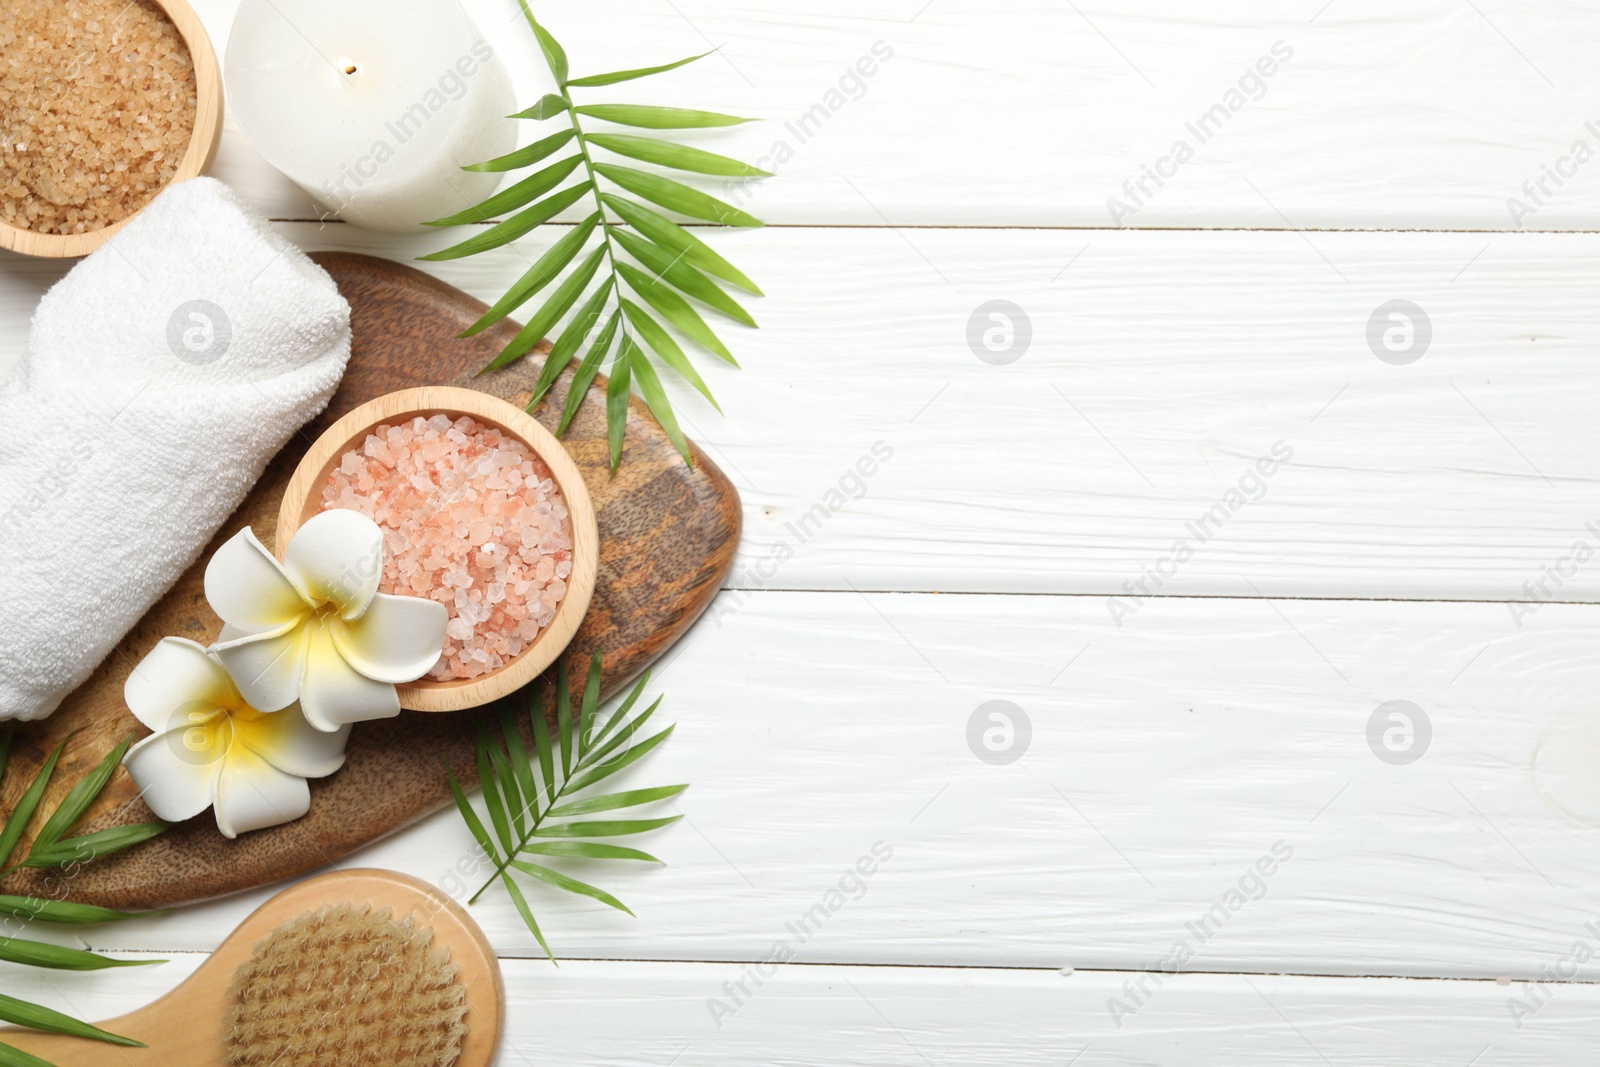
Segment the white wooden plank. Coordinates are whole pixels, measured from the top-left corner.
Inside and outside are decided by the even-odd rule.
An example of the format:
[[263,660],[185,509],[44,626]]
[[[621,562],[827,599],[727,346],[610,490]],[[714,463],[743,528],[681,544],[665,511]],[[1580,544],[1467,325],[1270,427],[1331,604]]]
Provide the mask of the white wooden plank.
[[[911,1065],[1142,1067],[1166,1062],[1211,1067],[1248,1063],[1313,1067],[1354,1062],[1380,1067],[1440,1064],[1543,1065],[1584,1062],[1593,1045],[1600,988],[1554,983],[1544,1004],[1517,1027],[1506,1004],[1523,990],[1485,982],[1190,975],[1167,977],[1137,1011],[1116,1023],[1107,1005],[1131,999],[1123,986],[1142,977],[1125,973],[809,966],[772,967],[764,978],[742,965],[568,961],[558,970],[538,961],[506,960],[507,1023],[498,1064],[603,1063],[626,1067],[774,1064]],[[150,971],[19,976],[12,992],[63,1011],[82,1009],[98,1019],[137,1007],[190,973],[202,957],[191,955]]]
[[[727,416],[680,387],[672,391],[688,429],[741,487],[747,522],[734,587],[1224,595],[1290,595],[1515,600],[1600,600],[1600,567],[1576,565],[1574,543],[1600,549],[1590,458],[1600,446],[1589,375],[1600,328],[1586,307],[1600,252],[1595,235],[1337,234],[1225,233],[989,231],[779,230],[711,236],[771,294],[752,303],[763,329],[725,328],[745,370],[701,361]],[[988,365],[968,347],[967,326],[976,308],[997,297],[1015,302],[1031,320],[1032,344],[1014,364]],[[1420,304],[1432,327],[1428,351],[1409,366],[1380,362],[1367,342],[1368,318],[1396,297]],[[547,230],[511,249],[428,269],[490,301],[554,238]],[[344,225],[289,224],[283,230],[308,247],[351,248],[407,260],[449,238],[384,239]],[[61,268],[28,263],[12,272],[0,351],[16,359],[35,295]],[[1254,467],[1276,448],[1293,456],[1266,479]],[[852,468],[889,449],[893,457],[863,479]]]
[[[610,0],[573,8],[547,7],[539,13],[565,42],[578,71],[646,65],[721,46],[720,55],[646,84],[590,91],[596,101],[633,99],[718,109],[768,120],[694,139],[777,170],[779,179],[729,193],[773,222],[1087,226],[1540,229],[1596,228],[1600,218],[1600,165],[1567,159],[1578,139],[1600,151],[1594,106],[1600,75],[1570,44],[1600,35],[1600,10],[1576,0],[1540,4],[1502,0],[1465,5],[1441,0],[1313,0],[1291,4],[1237,0],[1198,6],[1178,0],[1068,4],[1015,0],[976,6],[951,0],[900,0],[868,6],[832,0],[797,11],[783,0]],[[306,198],[264,165],[230,116],[215,172],[278,218],[316,217]],[[471,0],[470,6],[490,42],[509,59],[520,93],[530,100],[548,87],[511,0]],[[231,25],[234,0],[200,0],[195,5],[221,51]],[[1179,166],[1168,159],[1181,139],[1194,154]],[[1202,130],[1200,117],[1219,105],[1225,118]],[[1513,196],[1533,210],[1516,218],[1507,204]],[[1249,81],[1263,57],[1272,76]],[[1113,196],[1135,210],[1113,215]],[[1168,173],[1157,188],[1144,168]]]
[[[802,962],[1149,969],[1190,941],[1188,970],[1534,978],[1582,940],[1600,946],[1591,888],[1600,872],[1594,828],[1563,816],[1553,802],[1580,807],[1599,738],[1573,740],[1562,731],[1592,713],[1600,607],[1549,605],[1517,632],[1500,605],[1164,598],[1119,631],[1094,598],[765,593],[698,625],[657,678],[677,734],[629,782],[693,784],[679,806],[687,819],[644,844],[669,867],[590,868],[582,874],[630,904],[637,920],[580,899],[536,894],[546,934],[563,957],[756,960],[803,933]],[[406,870],[464,896],[487,876],[473,865],[459,816],[447,811],[343,862]],[[265,892],[94,932],[96,945],[209,950]],[[1014,701],[1031,722],[1031,739],[1017,762],[992,766],[969,749],[968,726],[982,703]],[[1432,729],[1421,758],[1406,766],[1381,761],[1367,742],[1368,723],[1381,702],[1412,700]],[[539,954],[503,893],[492,889],[473,909],[503,955]],[[1534,776],[1535,753],[1554,735],[1580,757],[1576,775]],[[1260,878],[1252,869],[1276,847],[1293,855]],[[863,878],[849,872],[879,841],[879,863]]]
[[[710,236],[771,294],[751,303],[763,329],[724,329],[745,370],[700,361],[726,417],[681,387],[672,391],[688,430],[739,485],[746,506],[743,550],[729,584],[739,587],[1098,593],[1208,595],[1288,595],[1510,600],[1600,600],[1600,566],[1574,566],[1573,543],[1600,549],[1590,457],[1600,448],[1590,377],[1600,326],[1587,310],[1600,244],[1594,235],[1330,234],[1234,233],[983,231],[889,231],[788,229]],[[1032,346],[1012,365],[988,365],[967,346],[968,317],[996,297],[1017,303],[1031,320]],[[1382,363],[1367,345],[1368,317],[1396,297],[1420,304],[1431,322],[1431,347],[1412,365]],[[490,301],[554,238],[543,232],[513,249],[428,269]],[[379,239],[348,226],[285,225],[305,246],[364,250],[404,260],[448,238]],[[27,286],[8,289],[3,351],[20,352]],[[894,453],[869,479],[851,471],[879,440]],[[1259,483],[1253,465],[1277,447],[1293,458]],[[1173,550],[1181,539],[1194,554],[1179,564]]]

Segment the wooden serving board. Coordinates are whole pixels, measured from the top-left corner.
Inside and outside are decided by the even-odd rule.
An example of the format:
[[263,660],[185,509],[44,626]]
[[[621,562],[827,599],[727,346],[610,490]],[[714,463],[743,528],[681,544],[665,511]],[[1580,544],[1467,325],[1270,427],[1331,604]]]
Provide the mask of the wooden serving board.
[[[250,495],[189,570],[50,718],[19,727],[0,797],[0,811],[10,812],[48,752],[73,730],[36,824],[80,775],[128,733],[147,734],[123,704],[123,685],[132,668],[163,636],[181,636],[209,644],[222,626],[203,597],[203,567],[223,541],[247,524],[270,545],[282,493],[296,464],[323,429],[360,402],[401,388],[445,383],[476,388],[525,405],[549,344],[518,363],[480,379],[473,376],[520,327],[508,319],[470,339],[455,336],[481,314],[486,305],[411,267],[356,253],[316,253],[352,307],[353,350],[348,370],[328,408],[275,457]],[[475,782],[475,713],[402,713],[398,718],[357,724],[348,743],[346,765],[333,776],[311,782],[311,809],[301,820],[227,840],[217,830],[210,810],[144,844],[65,873],[22,871],[0,882],[0,892],[39,895],[122,908],[158,907],[204,899],[267,884],[330,863],[450,802],[445,769]],[[732,563],[742,525],[738,491],[697,447],[691,471],[641,404],[631,403],[623,461],[615,477],[608,472],[603,379],[597,379],[563,441],[583,474],[597,511],[600,540],[599,574],[591,606],[565,656],[580,678],[593,649],[602,648],[604,692],[614,693],[666,650],[709,604]],[[130,776],[120,769],[76,833],[152,819]],[[572,379],[569,368],[534,414],[553,431]]]

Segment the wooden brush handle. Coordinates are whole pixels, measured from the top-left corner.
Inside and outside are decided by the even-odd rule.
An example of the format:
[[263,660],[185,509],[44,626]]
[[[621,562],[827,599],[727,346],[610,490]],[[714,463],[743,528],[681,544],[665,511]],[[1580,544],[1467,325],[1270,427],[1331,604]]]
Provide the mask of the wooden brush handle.
[[225,1063],[224,1024],[229,986],[236,969],[253,955],[257,943],[284,923],[325,906],[347,903],[389,910],[396,920],[410,916],[433,931],[435,946],[448,948],[468,997],[467,1032],[456,1067],[488,1067],[498,1043],[504,1007],[504,992],[498,962],[484,934],[463,908],[435,887],[407,875],[375,868],[332,872],[309,879],[273,896],[242,922],[189,978],[159,1000],[128,1014],[95,1024],[104,1030],[145,1042],[146,1048],[130,1048],[77,1038],[12,1028],[0,1029],[0,1041],[63,1067],[218,1067]]

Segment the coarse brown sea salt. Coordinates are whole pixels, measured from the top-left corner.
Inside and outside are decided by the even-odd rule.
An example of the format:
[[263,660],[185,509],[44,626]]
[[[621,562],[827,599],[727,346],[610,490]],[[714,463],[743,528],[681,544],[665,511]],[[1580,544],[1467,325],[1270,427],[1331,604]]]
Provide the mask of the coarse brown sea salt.
[[172,179],[193,135],[197,108],[196,77],[188,48],[172,20],[150,0],[0,0],[0,220],[19,228],[48,234],[78,234],[101,229],[143,207]]
[[346,452],[326,481],[321,494],[321,509],[343,508],[363,512],[383,530],[385,548],[381,592],[429,598],[444,603],[449,613],[443,654],[427,677],[440,680],[473,678],[499,668],[527,647],[553,618],[572,569],[571,525],[566,504],[546,464],[522,442],[465,416],[454,419],[441,414],[377,427],[358,448]]

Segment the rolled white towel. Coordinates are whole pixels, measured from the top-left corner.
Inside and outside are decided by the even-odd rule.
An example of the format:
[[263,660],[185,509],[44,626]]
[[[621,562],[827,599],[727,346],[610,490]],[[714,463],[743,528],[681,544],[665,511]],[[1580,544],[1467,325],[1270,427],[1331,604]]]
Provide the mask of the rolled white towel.
[[349,308],[329,276],[214,179],[198,178],[167,189],[100,249],[78,264],[44,296],[33,319],[25,355],[0,393],[0,720],[41,718],[53,711],[190,565],[296,430],[327,406],[350,354]]

